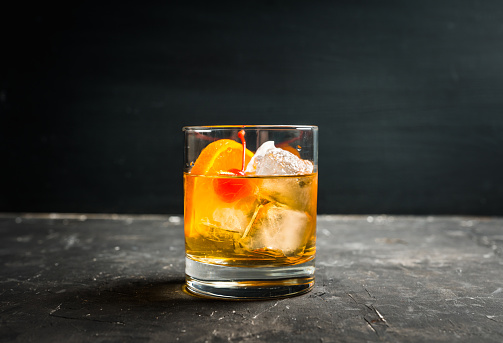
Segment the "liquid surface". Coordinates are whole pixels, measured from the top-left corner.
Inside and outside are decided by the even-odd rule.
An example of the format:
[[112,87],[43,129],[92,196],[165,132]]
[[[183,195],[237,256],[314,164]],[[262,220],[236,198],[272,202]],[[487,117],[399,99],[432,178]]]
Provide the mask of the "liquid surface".
[[[184,177],[185,201],[185,232],[187,257],[200,262],[231,266],[279,266],[300,264],[313,259],[315,255],[316,223],[317,174],[285,176],[205,176],[186,173]],[[221,187],[228,184],[245,189],[240,197],[222,196]]]

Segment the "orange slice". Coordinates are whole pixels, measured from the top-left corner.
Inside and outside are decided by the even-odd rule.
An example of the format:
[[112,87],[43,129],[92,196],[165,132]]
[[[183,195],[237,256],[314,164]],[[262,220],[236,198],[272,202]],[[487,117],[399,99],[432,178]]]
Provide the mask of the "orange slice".
[[[219,175],[222,171],[225,172],[231,169],[241,169],[242,165],[242,156],[243,148],[242,144],[230,139],[223,139],[212,142],[204,148],[195,163],[190,172],[191,174],[202,175]],[[246,149],[245,154],[245,166],[249,162],[253,155],[253,154],[250,150]]]

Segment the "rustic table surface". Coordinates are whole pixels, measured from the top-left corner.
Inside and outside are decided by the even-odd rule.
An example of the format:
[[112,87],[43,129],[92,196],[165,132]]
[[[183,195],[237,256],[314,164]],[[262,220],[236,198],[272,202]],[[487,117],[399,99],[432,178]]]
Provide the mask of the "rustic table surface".
[[319,216],[318,229],[316,285],[310,293],[297,297],[264,301],[224,301],[194,297],[184,292],[184,257],[183,218],[179,216],[66,215],[60,214],[16,215],[2,214],[0,218],[0,342],[7,342],[116,342],[351,342],[375,341],[392,342],[503,342],[503,218],[459,217]]

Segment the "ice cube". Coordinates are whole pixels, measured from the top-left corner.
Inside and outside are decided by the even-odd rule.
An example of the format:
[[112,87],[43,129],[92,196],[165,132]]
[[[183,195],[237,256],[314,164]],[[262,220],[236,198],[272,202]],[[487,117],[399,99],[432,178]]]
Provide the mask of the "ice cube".
[[248,217],[245,212],[232,208],[217,208],[213,214],[213,220],[217,226],[224,230],[228,231],[232,231],[242,233],[245,229],[249,221]]
[[260,146],[248,164],[246,170],[247,174],[264,175],[286,175],[309,174],[313,172],[313,165],[310,161],[301,159],[292,153],[283,149],[274,147],[274,141],[267,141]]
[[304,211],[311,211],[313,203],[312,199],[316,195],[312,193],[316,190],[312,183],[316,181],[312,177],[302,176],[292,178],[267,178],[263,179],[260,188],[260,197],[272,201],[278,202],[286,205],[294,209]]
[[261,250],[265,249],[279,252],[288,257],[302,254],[309,238],[310,230],[312,226],[309,222],[310,220],[307,213],[291,209],[286,206],[271,202],[262,207],[248,235],[242,239],[242,243],[247,250]]
[[221,242],[237,239],[243,235],[243,233],[249,225],[260,204],[256,196],[248,196],[226,206],[221,203],[219,207],[212,206],[212,211],[208,212],[201,216],[196,227],[196,231],[202,236],[213,241]]
[[256,151],[254,155],[249,162],[246,168],[245,172],[248,173],[255,173],[256,171],[257,166],[262,160],[267,153],[272,150],[275,149],[274,141],[267,141],[261,145]]
[[228,241],[241,236],[249,221],[245,212],[241,210],[237,210],[229,207],[220,207],[215,210],[211,216],[207,217],[201,218],[200,225],[196,226],[196,229],[199,234],[207,239],[217,242]]

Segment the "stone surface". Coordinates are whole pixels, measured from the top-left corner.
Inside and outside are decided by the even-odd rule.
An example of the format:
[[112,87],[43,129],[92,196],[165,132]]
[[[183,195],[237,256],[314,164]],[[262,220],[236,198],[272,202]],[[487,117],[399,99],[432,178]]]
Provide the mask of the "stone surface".
[[503,340],[503,218],[459,217],[319,216],[316,284],[314,290],[306,295],[279,300],[239,302],[197,298],[184,292],[184,249],[182,216],[62,215],[18,215],[2,214],[0,220],[0,342],[24,341],[49,342],[59,341],[82,342],[139,342],[148,341],[177,342],[360,342],[364,341],[401,342],[499,342]]

